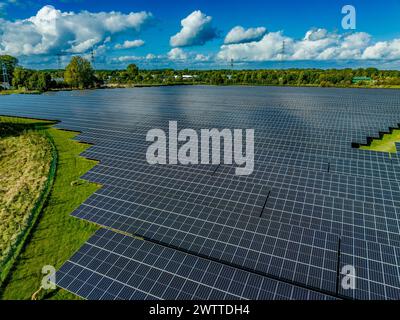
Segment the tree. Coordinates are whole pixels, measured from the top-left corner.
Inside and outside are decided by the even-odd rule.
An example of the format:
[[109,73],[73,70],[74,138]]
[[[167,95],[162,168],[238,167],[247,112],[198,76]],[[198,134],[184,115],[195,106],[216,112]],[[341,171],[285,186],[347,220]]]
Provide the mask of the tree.
[[22,67],[16,67],[14,70],[12,83],[14,87],[18,88],[22,88],[27,87],[27,82],[32,72]]
[[95,78],[94,71],[89,61],[79,56],[76,56],[71,59],[71,61],[67,67],[64,75],[65,81],[67,84],[74,88],[81,88],[79,89],[89,88],[93,86],[95,82]]
[[135,79],[139,73],[139,68],[134,64],[130,64],[127,68],[127,72],[130,79]]
[[224,79],[223,79],[221,74],[220,73],[216,73],[212,75],[211,80],[211,84],[218,85],[224,84]]
[[27,88],[30,90],[34,90],[37,89],[37,85],[39,77],[38,72],[33,72],[31,76],[30,76],[28,80],[28,84]]
[[36,89],[42,91],[46,91],[50,88],[51,84],[51,77],[48,73],[44,72],[38,72],[38,77],[36,85]]
[[12,80],[12,79],[15,67],[18,65],[18,59],[12,56],[8,55],[0,55],[0,71],[2,76],[2,65],[4,64],[6,68],[6,69],[11,82]]

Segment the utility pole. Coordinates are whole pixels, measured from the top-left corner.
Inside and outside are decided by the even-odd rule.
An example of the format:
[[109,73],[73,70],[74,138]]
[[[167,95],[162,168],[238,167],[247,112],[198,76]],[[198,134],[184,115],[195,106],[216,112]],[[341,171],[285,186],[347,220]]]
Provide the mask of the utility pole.
[[6,65],[3,63],[1,63],[2,70],[2,74],[3,78],[2,87],[6,89],[10,89],[10,81]]

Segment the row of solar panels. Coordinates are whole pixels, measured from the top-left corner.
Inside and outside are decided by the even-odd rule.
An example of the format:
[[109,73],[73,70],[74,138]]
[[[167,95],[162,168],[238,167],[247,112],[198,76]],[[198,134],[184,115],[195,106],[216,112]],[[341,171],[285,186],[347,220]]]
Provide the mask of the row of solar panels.
[[[120,299],[137,300],[154,299],[185,300],[191,299],[232,300],[240,299],[269,300],[289,299],[302,300],[329,300],[338,298],[311,289],[297,286],[289,282],[280,281],[214,261],[196,256],[151,242],[116,233],[110,230],[100,229],[91,238],[57,273],[57,285],[88,299]],[[337,288],[339,296],[350,297],[354,299],[400,299],[399,266],[400,252],[398,248],[360,241],[354,242],[346,237],[340,244],[340,262],[338,271],[352,265],[358,273],[353,277],[339,274]],[[353,291],[350,286],[354,286],[358,289]]]
[[[391,117],[390,119],[384,119],[378,122],[376,119],[368,127],[368,131],[363,132],[362,128],[355,128],[354,125],[362,123],[358,116],[349,127],[339,130],[335,121],[333,129],[339,134],[343,130],[359,134],[359,138],[351,139],[355,142],[366,143],[365,138],[368,136],[372,136],[377,134],[376,128],[386,131],[391,126],[398,126],[400,119],[395,120]],[[79,116],[73,115],[69,112],[65,112],[62,110],[51,110],[54,106],[49,105],[49,111],[44,111],[41,115],[47,119],[49,114],[53,116],[57,113],[57,118],[69,118],[73,117],[76,119],[71,119],[75,123],[86,118],[85,122],[90,126],[90,123],[101,123],[102,120],[95,121],[87,119],[94,116],[93,112],[90,114],[85,114],[85,112],[79,112]],[[276,119],[272,118],[267,124],[273,128],[277,129],[282,128],[289,130],[295,120],[291,118],[289,122],[285,114],[280,117],[284,120],[280,124]],[[248,124],[241,122],[238,123],[232,119],[232,123],[246,127],[250,125],[261,131],[267,125],[261,121],[257,124],[256,119],[247,119]],[[164,114],[162,118],[158,118],[155,122],[159,124],[165,122],[169,119],[174,119],[179,120],[180,115],[172,114],[170,116]],[[310,121],[310,120],[306,118],[304,119],[299,119],[301,127],[317,129]],[[132,120],[116,119],[120,127],[124,122],[127,126],[132,125]],[[104,115],[104,124],[109,126],[112,125],[113,119]],[[330,121],[321,121],[322,127],[318,129],[324,131],[330,131],[326,124]],[[206,116],[203,127],[207,124],[209,126],[213,124],[207,116]],[[228,118],[225,122],[221,121],[216,121],[215,124],[217,126],[222,123],[225,124],[230,122]],[[145,119],[152,116],[146,115],[148,116],[141,116],[141,121],[146,122]],[[192,125],[196,122],[189,121],[188,125],[194,126]],[[183,115],[183,121],[188,121],[187,117]],[[268,113],[268,117],[272,117],[272,113]],[[344,141],[349,142],[344,136]],[[357,139],[363,139],[362,141],[358,141]],[[38,116],[37,112],[33,113]],[[212,117],[216,117],[214,113]],[[196,121],[200,121],[200,119],[196,119]],[[135,119],[134,115],[131,116]],[[108,121],[105,119],[109,118]]]
[[249,299],[258,300],[285,299],[308,300],[330,300],[335,298],[316,291],[310,290],[250,272],[196,256],[147,241],[136,239],[107,230],[101,229],[58,271],[56,277],[58,285],[87,299],[114,299],[137,300],[154,299],[185,300],[195,299],[208,300],[228,300]]

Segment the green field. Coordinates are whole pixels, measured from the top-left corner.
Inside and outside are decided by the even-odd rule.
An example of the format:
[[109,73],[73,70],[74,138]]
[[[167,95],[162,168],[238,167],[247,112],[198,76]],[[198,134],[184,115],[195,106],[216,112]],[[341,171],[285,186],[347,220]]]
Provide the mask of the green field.
[[400,130],[392,130],[394,131],[390,134],[386,134],[381,138],[383,139],[375,139],[371,142],[370,146],[363,146],[359,149],[374,151],[382,152],[395,153],[397,152],[395,143],[400,141]]
[[[97,226],[70,216],[70,213],[89,197],[100,186],[79,179],[82,175],[94,166],[96,162],[77,156],[89,146],[72,140],[76,133],[58,130],[46,125],[41,131],[47,134],[53,142],[58,154],[57,167],[53,186],[42,212],[12,270],[11,274],[1,289],[0,299],[31,299],[33,295],[40,287],[43,276],[41,272],[43,266],[50,265],[57,269],[97,230]],[[77,297],[60,289],[50,291],[39,291],[37,299],[77,299]],[[38,120],[33,121],[26,119],[7,118],[1,117],[3,121],[29,124],[43,122]]]

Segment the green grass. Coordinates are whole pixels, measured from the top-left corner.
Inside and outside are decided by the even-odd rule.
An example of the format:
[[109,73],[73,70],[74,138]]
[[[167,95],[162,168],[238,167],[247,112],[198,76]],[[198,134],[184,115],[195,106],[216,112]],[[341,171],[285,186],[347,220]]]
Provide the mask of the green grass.
[[[84,181],[80,183],[73,183],[97,163],[77,156],[89,146],[70,140],[77,134],[48,127],[46,131],[52,139],[57,150],[58,156],[57,170],[52,190],[38,222],[33,230],[30,238],[15,264],[11,274],[0,292],[0,299],[31,299],[32,296],[40,287],[43,276],[41,272],[43,266],[51,265],[58,269],[73,253],[77,251],[96,230],[97,226],[88,222],[71,217],[70,213],[75,209],[100,187],[98,185]],[[52,291],[40,292],[37,297],[41,299],[77,299],[76,295],[57,289]],[[19,119],[17,121],[26,121],[30,122],[33,120]]]
[[9,271],[22,248],[32,226],[36,220],[48,195],[53,179],[50,168],[54,166],[53,149],[51,141],[41,130],[37,129],[31,124],[14,123],[0,117],[0,242],[0,285],[7,276]]
[[395,143],[400,141],[400,130],[392,130],[394,131],[390,134],[385,134],[382,139],[374,139],[371,144],[370,146],[364,146],[360,147],[360,149],[380,152],[395,153],[397,152]]
[[42,92],[38,90],[34,90],[16,89],[12,89],[8,90],[0,90],[0,95],[4,95],[19,94],[41,94]]

